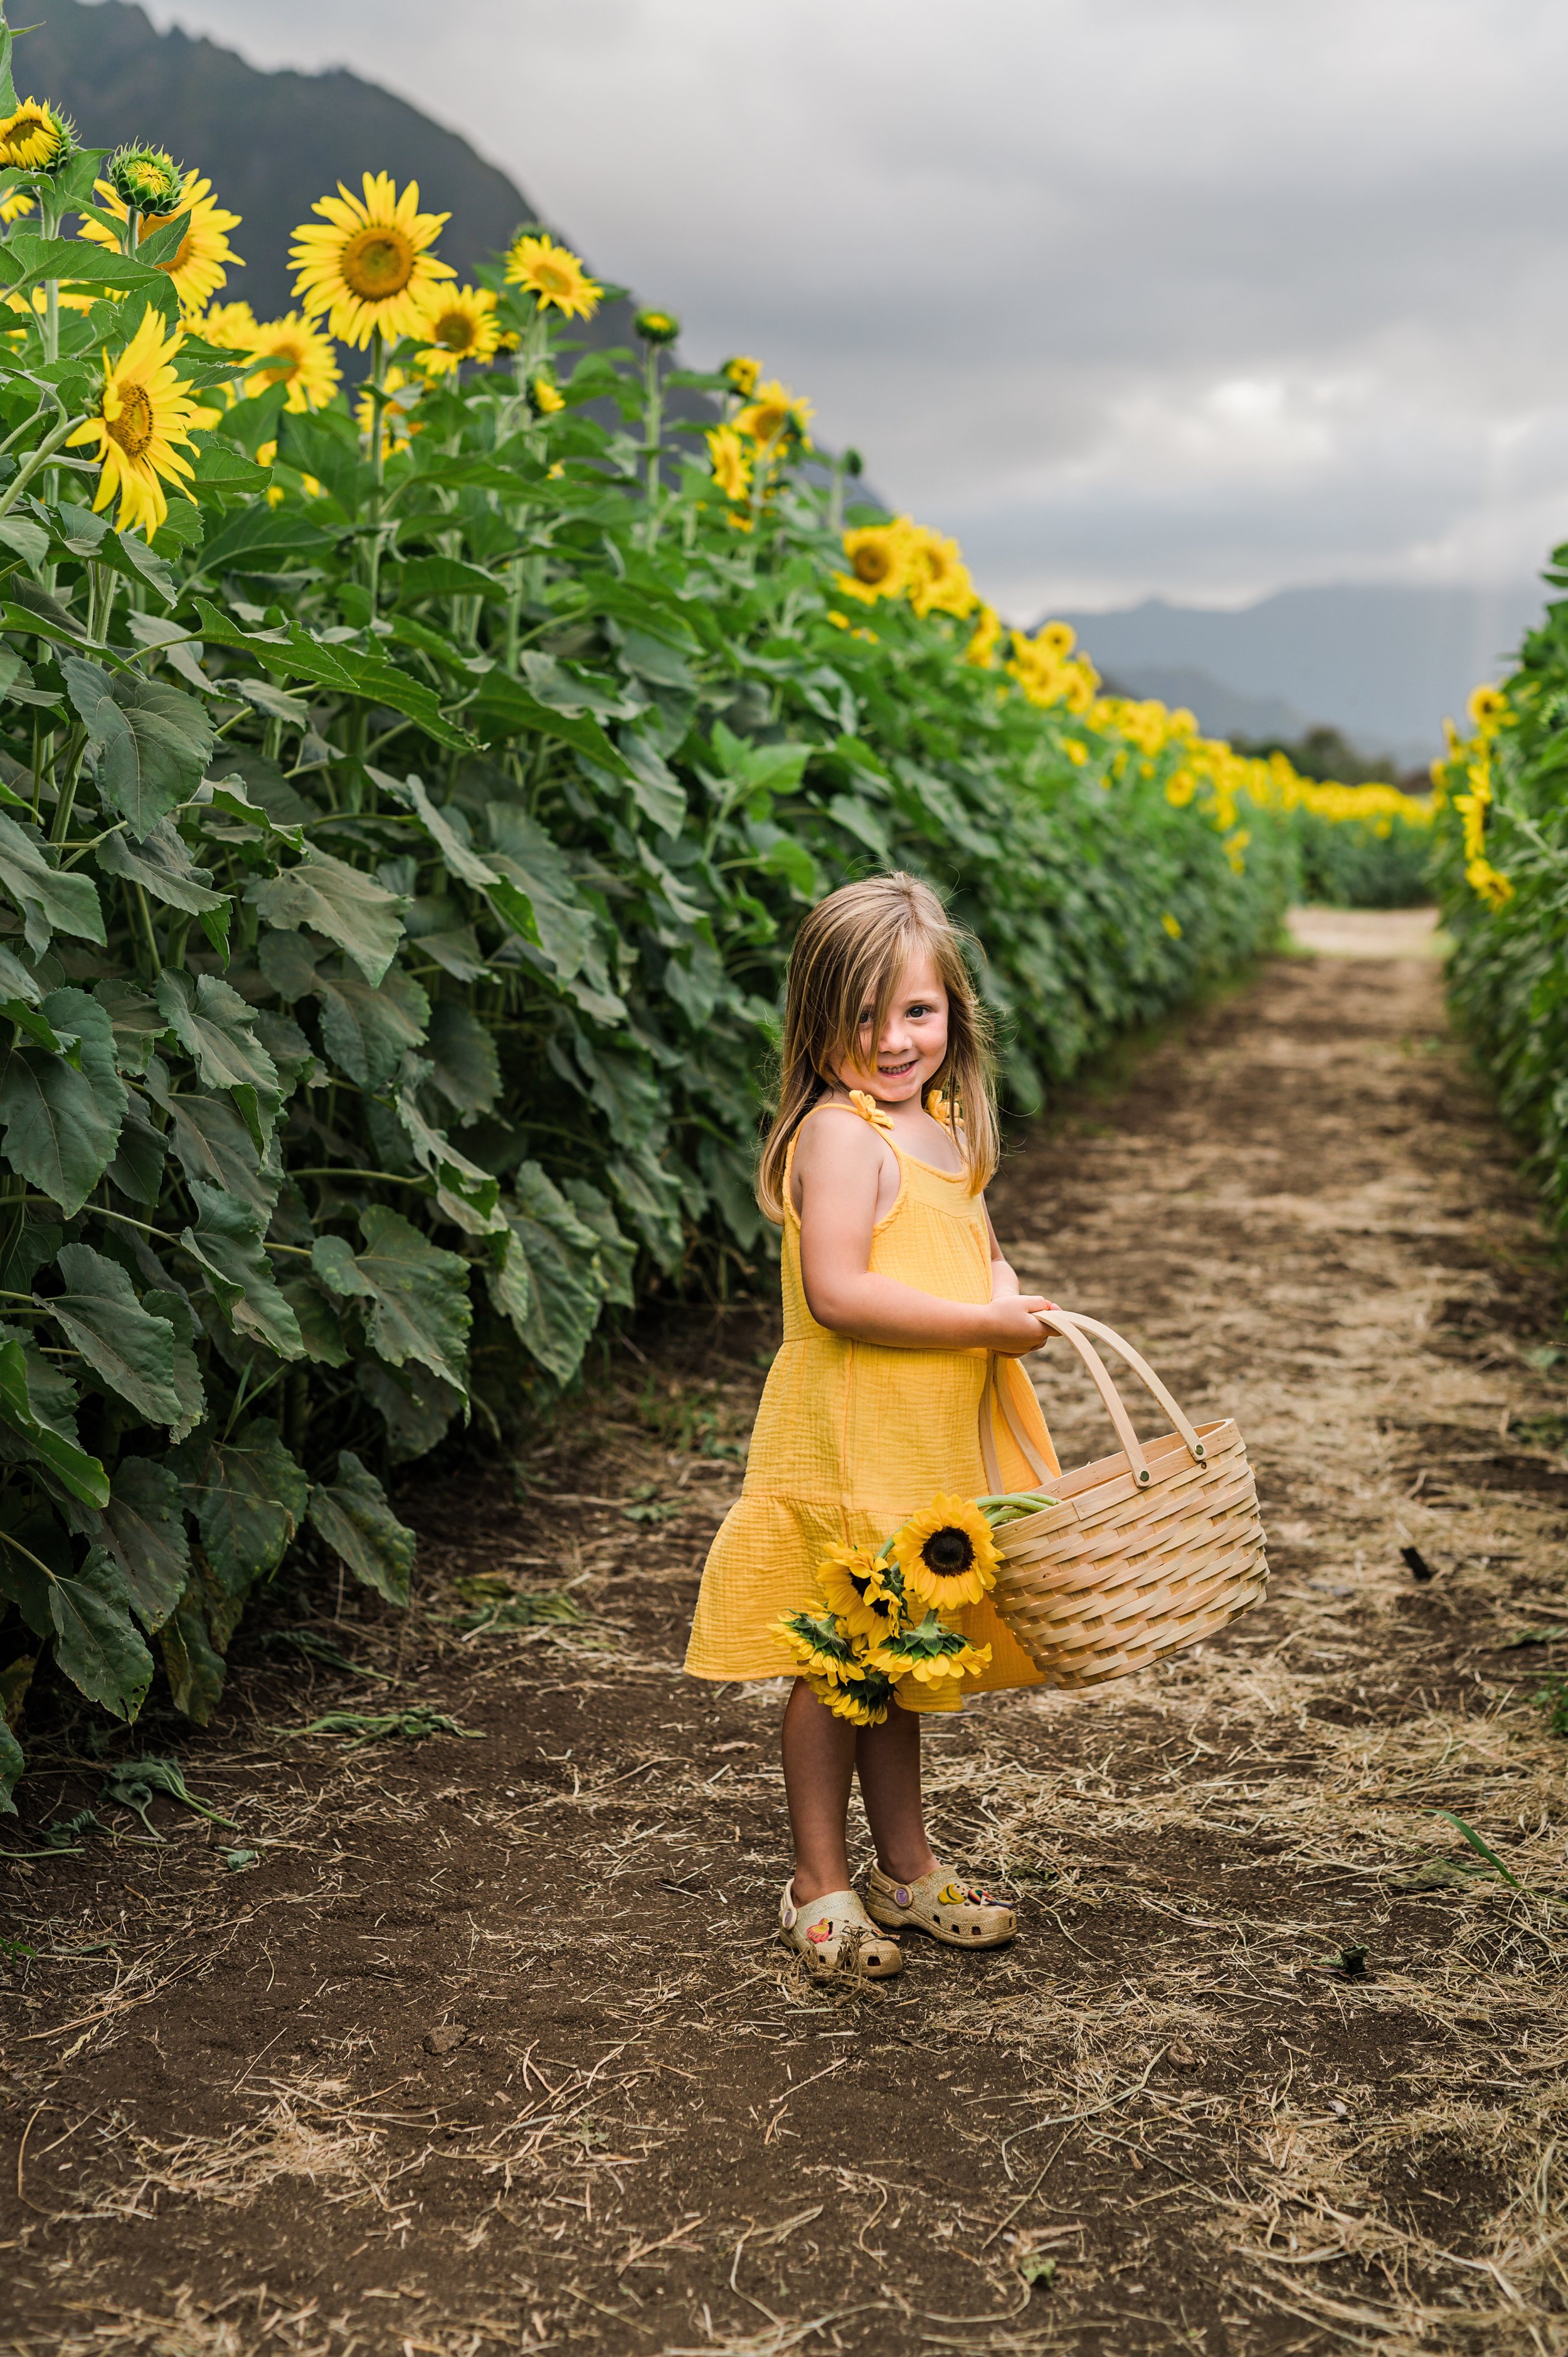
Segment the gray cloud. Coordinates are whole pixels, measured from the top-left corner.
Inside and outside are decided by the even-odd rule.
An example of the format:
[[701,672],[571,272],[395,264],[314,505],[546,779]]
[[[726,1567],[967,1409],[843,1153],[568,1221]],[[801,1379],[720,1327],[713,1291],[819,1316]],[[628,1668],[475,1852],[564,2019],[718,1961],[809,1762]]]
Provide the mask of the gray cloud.
[[154,16],[229,42],[263,65],[348,63],[467,134],[609,273],[681,311],[694,360],[747,348],[814,398],[824,440],[860,445],[886,495],[962,539],[982,586],[1019,612],[1161,592],[1233,600],[1294,580],[1515,578],[1568,530],[1568,150],[1561,133],[1568,13],[1546,0],[447,0],[439,13],[407,0],[154,0]]

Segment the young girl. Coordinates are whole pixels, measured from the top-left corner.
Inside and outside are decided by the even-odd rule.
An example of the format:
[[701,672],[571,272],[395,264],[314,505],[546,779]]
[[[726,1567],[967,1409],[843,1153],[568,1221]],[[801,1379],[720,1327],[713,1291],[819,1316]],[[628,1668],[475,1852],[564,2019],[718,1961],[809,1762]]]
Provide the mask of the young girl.
[[[940,1491],[972,1499],[988,1491],[979,1440],[979,1408],[993,1352],[1017,1420],[1053,1468],[1057,1461],[1030,1384],[1014,1361],[1044,1343],[1043,1297],[1023,1296],[993,1235],[982,1192],[1000,1151],[988,1037],[956,931],[930,888],[900,872],[834,891],[803,922],[789,964],[778,1114],[761,1156],[757,1200],[783,1230],[784,1337],[757,1416],[742,1495],[718,1532],[707,1561],[684,1666],[692,1675],[723,1681],[779,1678],[796,1667],[771,1624],[811,1603],[817,1566],[838,1544],[876,1546]],[[913,1925],[952,1945],[992,1946],[1014,1936],[1015,1914],[933,1857],[921,1813],[918,1711],[955,1706],[907,1679],[883,1725],[859,1729],[832,1714],[797,1676],[783,1718],[783,1762],[796,1864],[780,1905],[781,1936],[819,1972],[842,1966],[872,1979],[901,1970],[901,1949],[885,1932]],[[984,1597],[958,1616],[964,1637],[993,1653],[970,1690],[1036,1684],[1040,1675]],[[856,1772],[875,1848],[865,1904],[851,1887],[845,1818]],[[1036,1480],[1001,1418],[993,1420],[1005,1486],[1028,1489]]]

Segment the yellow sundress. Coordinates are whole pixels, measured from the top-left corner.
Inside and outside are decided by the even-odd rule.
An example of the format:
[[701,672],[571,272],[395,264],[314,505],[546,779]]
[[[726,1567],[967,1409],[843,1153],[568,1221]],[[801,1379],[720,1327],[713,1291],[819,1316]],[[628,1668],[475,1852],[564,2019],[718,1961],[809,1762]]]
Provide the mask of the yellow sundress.
[[[789,1193],[795,1143],[787,1165],[782,1264],[784,1336],[760,1401],[741,1496],[721,1524],[707,1558],[684,1664],[687,1674],[724,1682],[796,1675],[796,1662],[768,1629],[777,1619],[812,1602],[815,1568],[832,1544],[877,1545],[940,1491],[972,1499],[989,1491],[979,1444],[979,1409],[989,1359],[986,1351],[888,1347],[853,1340],[822,1328],[809,1311],[801,1275],[800,1223]],[[894,1206],[875,1226],[869,1268],[940,1298],[982,1304],[991,1297],[990,1243],[983,1201],[963,1172],[950,1173],[904,1152],[868,1095],[849,1107],[875,1125],[898,1158],[901,1186]],[[993,1647],[989,1669],[963,1684],[966,1693],[1039,1683],[1041,1674],[1009,1632],[988,1596],[953,1616],[969,1641]],[[1018,1361],[997,1361],[1017,1417],[1054,1470],[1058,1465],[1036,1398]],[[1002,1419],[995,1419],[996,1446],[1007,1487],[1033,1488],[1036,1480]],[[908,1697],[914,1708],[951,1709],[958,1701],[920,1687]]]

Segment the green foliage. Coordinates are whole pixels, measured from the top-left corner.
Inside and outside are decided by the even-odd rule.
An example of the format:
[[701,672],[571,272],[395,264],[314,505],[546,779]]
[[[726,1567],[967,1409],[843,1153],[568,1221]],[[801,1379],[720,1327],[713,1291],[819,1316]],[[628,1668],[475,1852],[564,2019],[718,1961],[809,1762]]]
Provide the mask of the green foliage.
[[1430,827],[1399,821],[1331,820],[1304,806],[1294,813],[1293,821],[1300,863],[1302,900],[1311,904],[1347,908],[1397,908],[1429,902],[1432,897],[1431,865],[1433,844]]
[[[1495,691],[1477,691],[1477,728],[1442,767],[1437,867],[1444,925],[1455,943],[1448,974],[1451,999],[1510,1125],[1533,1147],[1533,1164],[1556,1224],[1568,1227],[1568,601],[1559,597],[1523,642],[1515,670],[1503,683],[1500,708],[1490,708]],[[1556,550],[1545,578],[1559,591],[1568,589],[1568,545]]]
[[[168,280],[106,249],[16,232],[0,250],[0,281],[78,285],[92,304],[16,332],[0,361],[0,1643],[23,1640],[107,1712],[134,1720],[159,1663],[177,1707],[205,1724],[246,1601],[302,1542],[395,1603],[407,1598],[413,1544],[381,1482],[467,1418],[499,1436],[526,1396],[573,1382],[604,1312],[650,1286],[751,1283],[771,1246],[749,1187],[786,956],[802,912],[839,881],[894,862],[932,878],[979,937],[982,981],[1002,1021],[1008,1101],[1026,1114],[1120,1028],[1154,1018],[1271,939],[1294,879],[1285,814],[1183,783],[1181,742],[1133,743],[1113,716],[1032,701],[1003,669],[967,659],[971,625],[900,601],[846,606],[833,485],[781,460],[737,525],[703,465],[652,457],[663,363],[570,359],[525,296],[502,295],[516,362],[427,391],[408,447],[372,464],[345,404],[312,415],[230,396],[231,362],[192,339],[177,365],[220,413],[152,544],[89,510],[97,473],[62,437]],[[0,1806],[20,1765],[11,1711],[0,1734]],[[566,406],[537,417],[527,387],[548,366]]]

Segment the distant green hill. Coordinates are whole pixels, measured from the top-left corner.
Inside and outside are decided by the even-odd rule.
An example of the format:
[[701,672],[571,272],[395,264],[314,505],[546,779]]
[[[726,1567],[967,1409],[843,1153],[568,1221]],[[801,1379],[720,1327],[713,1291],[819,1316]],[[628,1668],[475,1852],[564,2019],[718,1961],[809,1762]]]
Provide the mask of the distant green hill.
[[[217,198],[244,218],[232,241],[249,266],[231,274],[223,296],[247,299],[260,317],[274,317],[292,307],[286,253],[294,228],[340,178],[357,194],[364,170],[392,170],[400,184],[416,178],[425,208],[451,212],[439,251],[464,275],[508,242],[520,223],[535,218],[533,207],[503,172],[484,161],[463,138],[430,121],[407,103],[342,69],[317,74],[259,71],[232,52],[177,29],[159,35],[141,8],[119,0],[32,0],[11,13],[38,26],[16,42],[15,73],[18,94],[51,99],[75,119],[84,143],[101,146],[139,137],[162,145],[211,179]],[[619,341],[626,325],[606,318]]]

